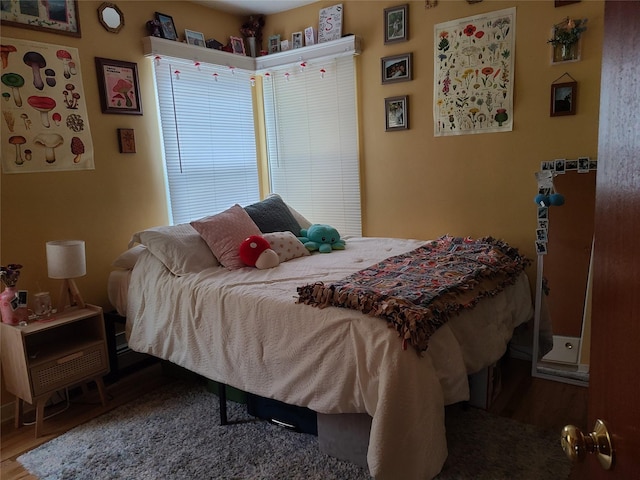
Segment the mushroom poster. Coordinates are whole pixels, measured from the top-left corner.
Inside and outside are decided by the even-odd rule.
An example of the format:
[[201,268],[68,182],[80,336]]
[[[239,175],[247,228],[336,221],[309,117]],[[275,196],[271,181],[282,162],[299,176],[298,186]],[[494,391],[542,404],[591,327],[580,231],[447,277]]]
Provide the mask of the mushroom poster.
[[1,87],[2,135],[2,173],[25,173],[70,170],[87,170],[94,169],[93,149],[90,132],[78,52],[76,48],[15,39],[3,38],[0,55],[2,63]]
[[442,136],[511,131],[513,126],[513,75],[515,35],[515,8],[509,8],[439,24],[435,26],[434,78],[434,136]]

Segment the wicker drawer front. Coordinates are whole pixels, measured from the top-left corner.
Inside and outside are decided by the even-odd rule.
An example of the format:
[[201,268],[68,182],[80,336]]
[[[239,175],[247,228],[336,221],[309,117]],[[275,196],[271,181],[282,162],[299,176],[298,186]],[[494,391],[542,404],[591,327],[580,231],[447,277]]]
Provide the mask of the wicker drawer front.
[[37,366],[32,369],[33,394],[36,396],[43,393],[63,388],[76,380],[80,380],[94,374],[108,370],[107,366],[108,362],[103,344],[99,344],[71,354],[66,356]]

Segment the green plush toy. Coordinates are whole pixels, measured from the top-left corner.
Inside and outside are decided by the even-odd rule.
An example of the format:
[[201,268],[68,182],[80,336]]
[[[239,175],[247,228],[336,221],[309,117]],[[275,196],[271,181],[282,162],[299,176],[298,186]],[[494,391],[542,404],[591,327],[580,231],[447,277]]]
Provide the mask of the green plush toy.
[[345,249],[345,241],[341,239],[338,231],[332,226],[324,224],[313,224],[307,229],[302,229],[299,239],[309,251],[318,251],[322,253],[329,253],[333,250],[341,250]]

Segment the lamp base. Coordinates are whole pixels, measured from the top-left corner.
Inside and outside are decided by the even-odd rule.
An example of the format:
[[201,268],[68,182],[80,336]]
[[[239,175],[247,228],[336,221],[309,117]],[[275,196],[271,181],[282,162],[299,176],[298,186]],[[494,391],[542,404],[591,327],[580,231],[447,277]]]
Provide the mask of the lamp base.
[[58,305],[58,312],[62,312],[70,307],[85,308],[85,303],[74,280],[72,279],[65,279],[61,287]]

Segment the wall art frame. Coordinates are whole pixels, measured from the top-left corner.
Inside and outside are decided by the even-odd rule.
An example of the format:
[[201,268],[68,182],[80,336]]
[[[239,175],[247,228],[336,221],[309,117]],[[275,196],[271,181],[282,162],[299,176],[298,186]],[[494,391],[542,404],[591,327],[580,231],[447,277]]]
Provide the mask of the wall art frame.
[[78,5],[78,0],[60,0],[50,4],[48,8],[45,2],[38,2],[11,1],[3,0],[0,15],[0,20],[3,25],[11,26],[54,33],[76,37],[81,37],[81,32],[79,20]]
[[576,115],[576,104],[577,82],[573,81],[574,82],[552,83],[551,88],[550,115],[551,117],[572,115]]
[[292,34],[292,38],[291,42],[293,50],[294,49],[301,48],[304,46],[303,43],[303,33],[301,30],[300,32],[296,32]]
[[122,153],[136,153],[135,137],[135,133],[133,128],[118,128],[117,131],[118,136],[119,152]]
[[102,113],[139,115],[143,115],[140,97],[137,64],[135,63],[96,57],[95,56],[95,60]]
[[203,33],[187,29],[185,29],[185,37],[187,44],[202,47],[206,47],[205,38]]
[[408,24],[408,11],[409,5],[405,4],[384,9],[384,45],[407,41],[409,39]]
[[412,80],[412,52],[403,54],[385,57],[381,57],[381,80],[382,84],[387,84],[408,81]]
[[161,13],[156,11],[155,14],[156,19],[160,24],[160,31],[162,38],[177,41],[178,39],[177,31],[172,17],[166,14]]
[[408,95],[398,96],[385,98],[385,131],[389,132],[390,131],[407,130],[409,127],[409,114]]

